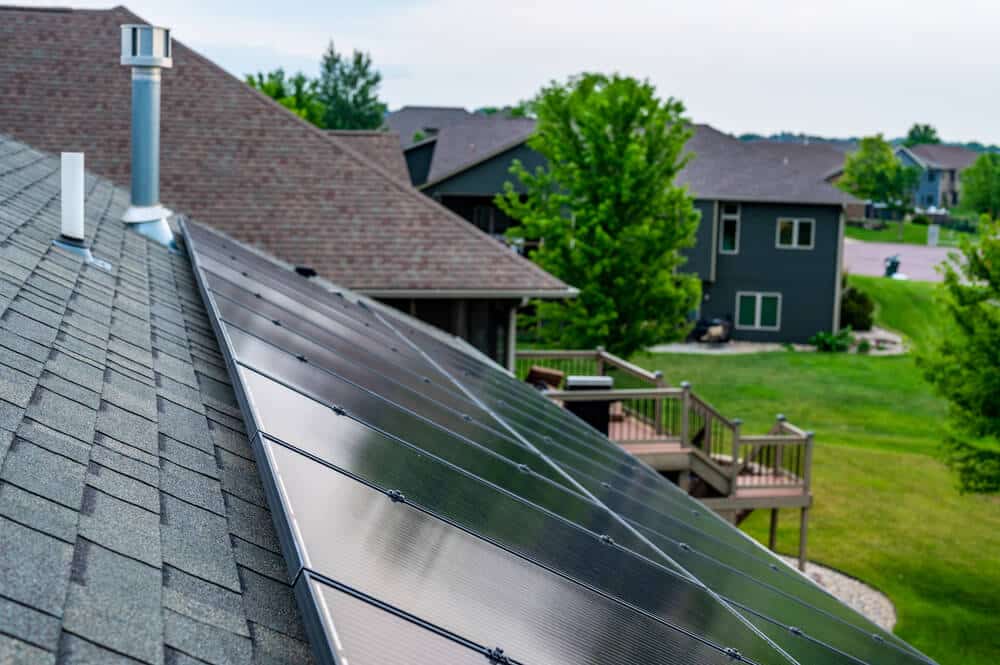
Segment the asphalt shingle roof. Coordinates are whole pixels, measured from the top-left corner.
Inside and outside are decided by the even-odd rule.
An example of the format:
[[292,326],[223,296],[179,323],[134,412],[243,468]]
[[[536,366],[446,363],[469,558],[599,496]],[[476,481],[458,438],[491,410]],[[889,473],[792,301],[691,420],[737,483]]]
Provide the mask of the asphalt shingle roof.
[[498,114],[491,115],[473,115],[461,122],[442,128],[434,139],[436,143],[430,170],[428,174],[428,182],[433,182],[460,171],[497,153],[520,144],[527,140],[534,131],[536,122],[529,118],[513,118]]
[[119,219],[128,204],[128,193],[93,175],[87,174],[86,234],[95,254],[113,265],[109,274],[50,244],[60,227],[59,160],[0,134],[0,663],[310,663],[311,657],[236,401],[187,259],[130,232]]
[[349,146],[386,171],[404,182],[409,182],[409,174],[397,133],[390,131],[342,130],[327,130],[328,134],[335,136],[337,140]]
[[[369,160],[337,136],[316,128],[240,81],[182,43],[174,41],[173,68],[162,73],[161,199],[206,224],[294,265],[309,266],[329,280],[362,292],[418,290],[542,292],[565,296],[567,286],[414,189],[406,181]],[[124,187],[129,183],[130,72],[119,64],[120,24],[145,22],[122,6],[109,10],[37,10],[7,7],[0,9],[0,127],[5,133],[42,150],[85,152],[90,169]]]
[[[844,152],[828,144],[798,144],[766,141],[744,142],[704,124],[694,126],[694,134],[685,147],[694,157],[677,177],[678,184],[686,184],[697,197],[708,199],[837,205],[853,201],[852,197],[840,191],[827,180],[830,173],[843,163]],[[436,137],[428,183],[444,180],[468,169],[495,154],[524,143],[534,131],[535,120],[523,118],[511,118],[497,114],[488,116],[474,115],[454,119],[452,124],[441,128]],[[396,114],[390,114],[390,122]]]
[[405,106],[400,109],[389,114],[386,119],[386,126],[398,134],[401,145],[405,147],[414,144],[413,137],[418,132],[422,132],[427,139],[436,131],[461,122],[469,118],[473,115],[462,107]]
[[978,157],[980,153],[964,147],[939,144],[919,144],[908,149],[926,164],[932,167],[946,170],[950,169],[961,170],[972,165]]

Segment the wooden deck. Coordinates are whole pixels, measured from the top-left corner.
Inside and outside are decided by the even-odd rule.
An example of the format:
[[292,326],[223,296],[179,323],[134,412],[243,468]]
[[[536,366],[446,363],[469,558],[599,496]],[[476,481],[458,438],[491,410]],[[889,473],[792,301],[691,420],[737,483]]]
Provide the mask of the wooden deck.
[[[548,382],[547,396],[562,407],[571,402],[605,402],[610,404],[609,438],[657,471],[669,473],[682,488],[698,497],[705,505],[736,524],[756,509],[770,509],[770,549],[774,549],[779,508],[800,510],[799,568],[805,565],[808,515],[812,499],[811,487],[812,433],[791,424],[780,414],[767,433],[747,434],[740,419],[727,417],[691,390],[690,384],[683,382],[671,388],[661,373],[643,369],[599,348],[594,351],[560,350],[518,352],[518,375],[522,376],[546,367],[556,380]],[[650,387],[579,391],[560,389],[562,375],[606,375],[610,372],[635,379]]]

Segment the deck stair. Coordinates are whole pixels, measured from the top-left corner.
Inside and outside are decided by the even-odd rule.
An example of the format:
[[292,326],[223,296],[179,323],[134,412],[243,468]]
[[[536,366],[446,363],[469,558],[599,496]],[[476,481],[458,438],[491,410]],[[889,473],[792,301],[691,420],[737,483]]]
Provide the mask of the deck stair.
[[614,375],[618,384],[649,386],[596,391],[566,391],[548,382],[546,395],[561,405],[571,401],[608,400],[611,404],[609,437],[649,466],[672,479],[725,518],[738,524],[756,509],[770,509],[770,548],[774,549],[779,508],[800,510],[799,567],[805,563],[808,515],[812,501],[811,486],[812,433],[796,427],[779,415],[767,434],[753,435],[743,433],[741,420],[725,416],[693,391],[687,381],[670,387],[660,372],[651,372],[599,349],[592,351],[520,351],[517,355],[517,373],[525,378],[534,367],[567,374]]

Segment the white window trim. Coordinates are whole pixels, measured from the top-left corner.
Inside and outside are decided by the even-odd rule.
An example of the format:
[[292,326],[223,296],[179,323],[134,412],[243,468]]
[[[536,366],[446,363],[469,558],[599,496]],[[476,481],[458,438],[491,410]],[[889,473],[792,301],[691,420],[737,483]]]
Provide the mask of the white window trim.
[[[816,226],[815,218],[795,218],[783,217],[777,219],[776,223],[775,240],[775,246],[777,249],[798,250],[811,250],[815,248]],[[788,245],[780,243],[780,234],[782,222],[793,222],[793,244]],[[809,245],[798,245],[800,224],[809,223],[812,227]]]
[[[734,204],[738,207],[736,213],[726,213],[725,208],[726,204],[724,202],[720,207],[720,221],[719,238],[718,253],[728,255],[739,255],[741,230],[741,209],[740,204]],[[728,221],[734,221],[736,225],[735,242],[735,248],[731,250],[724,249],[725,233],[725,223]]]
[[[736,294],[734,325],[736,329],[745,330],[772,331],[779,331],[781,327],[782,307],[782,294],[779,292],[766,292],[738,291]],[[760,326],[762,303],[763,297],[777,297],[776,326]],[[739,323],[740,299],[744,296],[751,296],[755,298],[755,306],[754,325],[742,325]]]

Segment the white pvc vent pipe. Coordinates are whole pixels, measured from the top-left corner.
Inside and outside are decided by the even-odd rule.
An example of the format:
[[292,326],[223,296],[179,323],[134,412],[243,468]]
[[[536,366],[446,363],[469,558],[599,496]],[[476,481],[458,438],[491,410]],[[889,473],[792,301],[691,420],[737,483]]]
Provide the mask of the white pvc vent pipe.
[[84,154],[62,152],[61,157],[61,201],[62,205],[61,234],[64,239],[80,243],[84,242],[84,197],[85,193]]

